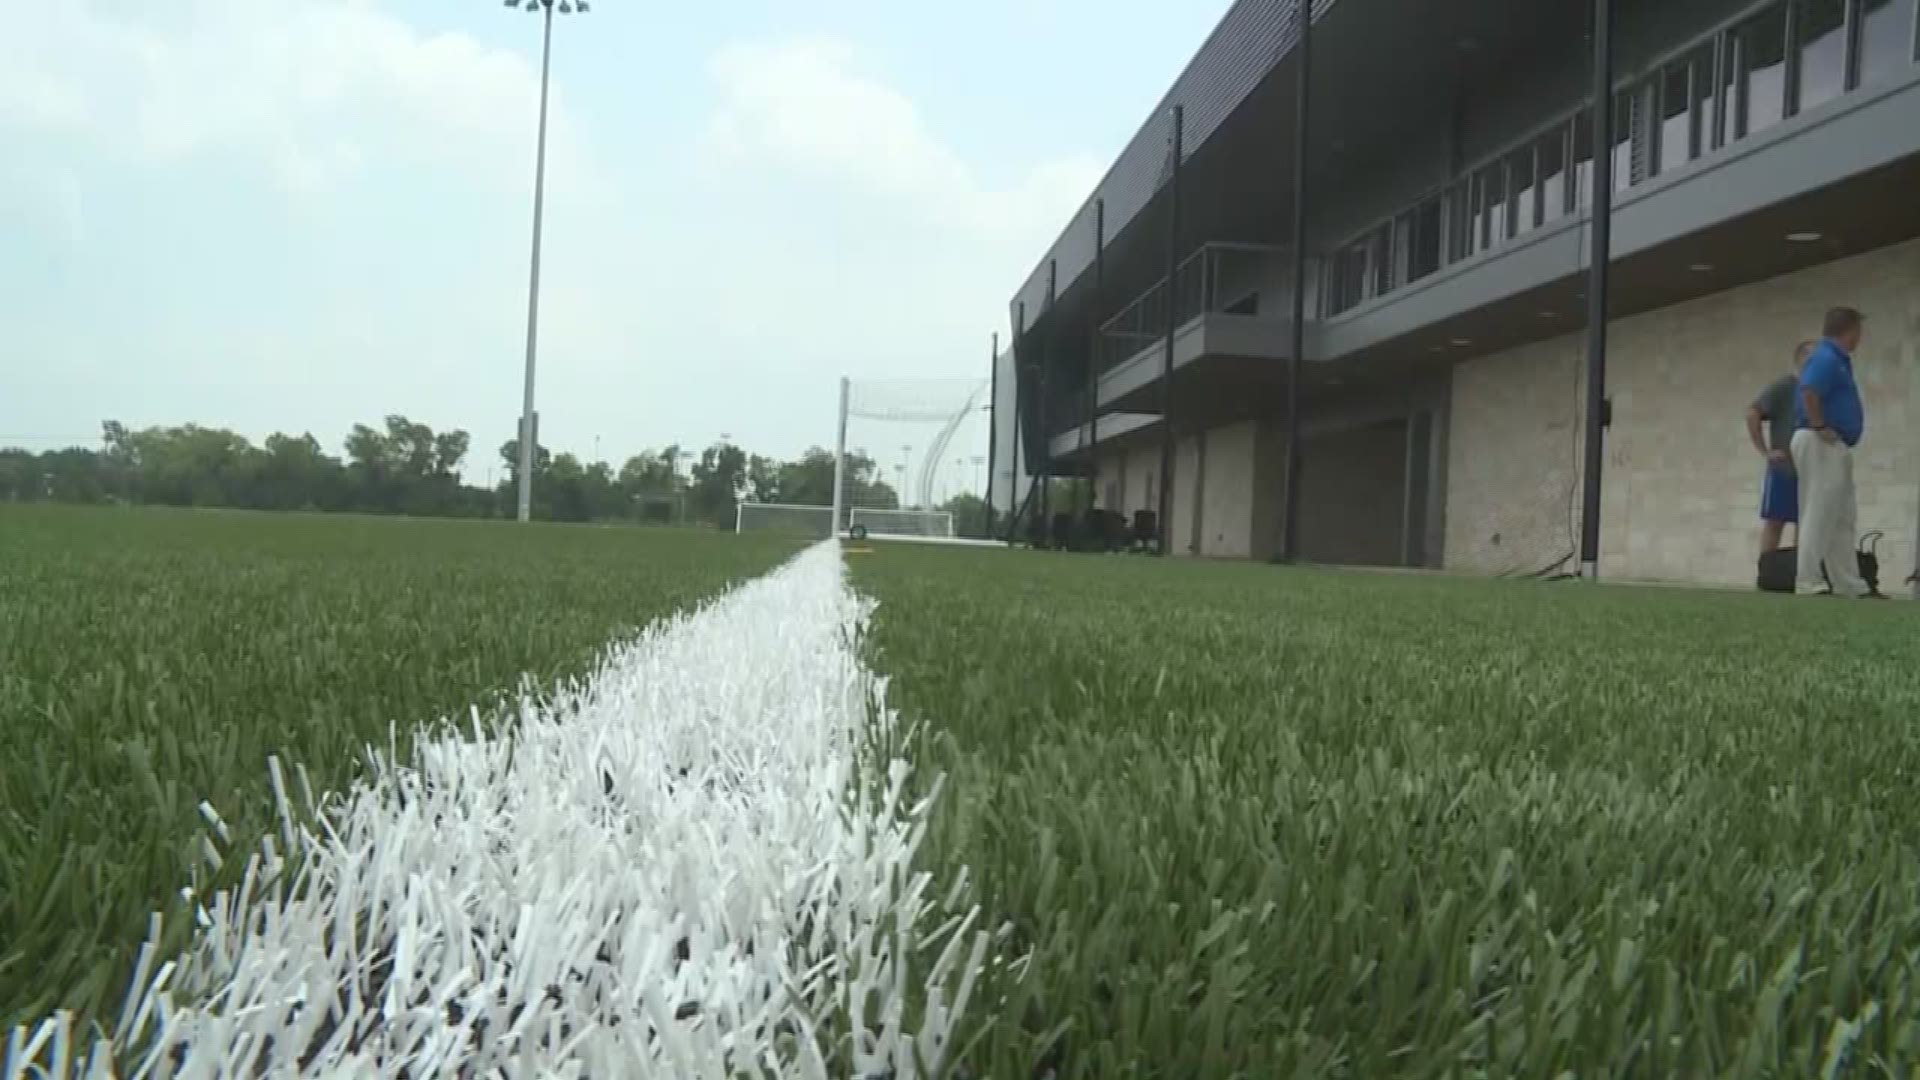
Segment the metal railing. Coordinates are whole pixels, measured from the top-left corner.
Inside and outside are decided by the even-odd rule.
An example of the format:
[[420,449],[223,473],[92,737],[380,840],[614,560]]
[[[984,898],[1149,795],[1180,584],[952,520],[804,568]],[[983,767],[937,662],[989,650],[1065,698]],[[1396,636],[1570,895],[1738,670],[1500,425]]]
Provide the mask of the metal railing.
[[1101,326],[1096,346],[1099,371],[1108,371],[1165,338],[1169,303],[1173,304],[1174,326],[1183,326],[1203,314],[1228,314],[1252,317],[1272,317],[1287,310],[1289,249],[1281,246],[1223,242],[1204,244],[1178,264],[1172,291],[1164,276]]

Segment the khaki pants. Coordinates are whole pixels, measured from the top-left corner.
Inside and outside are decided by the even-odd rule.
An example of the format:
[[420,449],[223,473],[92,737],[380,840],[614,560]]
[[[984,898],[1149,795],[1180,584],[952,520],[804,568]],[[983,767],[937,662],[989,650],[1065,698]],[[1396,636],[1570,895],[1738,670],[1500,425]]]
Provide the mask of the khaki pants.
[[[1855,541],[1857,518],[1853,450],[1840,441],[1829,443],[1814,432],[1805,429],[1794,432],[1790,450],[1799,480],[1800,508],[1798,535],[1798,591],[1804,593],[1825,591],[1828,580],[1835,595],[1852,598],[1865,595],[1869,588],[1859,575]],[[1824,563],[1826,581],[1821,577]]]

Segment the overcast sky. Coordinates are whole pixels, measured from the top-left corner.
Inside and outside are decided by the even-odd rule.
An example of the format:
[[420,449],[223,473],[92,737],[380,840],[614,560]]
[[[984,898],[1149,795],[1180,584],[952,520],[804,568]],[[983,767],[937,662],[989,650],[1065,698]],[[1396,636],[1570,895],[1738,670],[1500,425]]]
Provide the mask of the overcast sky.
[[[250,434],[310,431],[335,451],[350,424],[393,412],[472,432],[479,460],[510,435],[520,406],[540,18],[478,0],[0,0],[0,445],[92,444],[105,417],[138,426],[196,421]],[[1228,0],[734,0],[593,0],[592,13],[557,22],[538,393],[545,444],[612,459],[667,442],[704,446],[722,435],[780,455],[830,441],[838,375],[986,376],[987,338],[1005,322],[1007,299],[1224,10]]]

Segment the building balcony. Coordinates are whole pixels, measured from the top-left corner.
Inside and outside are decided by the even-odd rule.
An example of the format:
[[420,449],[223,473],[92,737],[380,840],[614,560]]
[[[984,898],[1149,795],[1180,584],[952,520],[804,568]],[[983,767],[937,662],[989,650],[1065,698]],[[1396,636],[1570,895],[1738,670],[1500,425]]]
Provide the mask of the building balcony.
[[1167,364],[1167,329],[1171,304],[1173,326],[1172,367],[1177,371],[1205,366],[1234,369],[1269,368],[1288,356],[1291,339],[1291,249],[1264,245],[1209,242],[1180,263],[1171,288],[1164,277],[1102,325],[1096,344],[1097,404],[1100,411],[1137,411],[1154,408],[1154,388]]

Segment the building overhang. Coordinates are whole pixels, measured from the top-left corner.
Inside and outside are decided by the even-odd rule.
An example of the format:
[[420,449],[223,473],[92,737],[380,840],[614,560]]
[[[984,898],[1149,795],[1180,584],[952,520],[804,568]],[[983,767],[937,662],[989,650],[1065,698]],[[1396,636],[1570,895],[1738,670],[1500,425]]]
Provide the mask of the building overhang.
[[[1682,302],[1920,236],[1920,69],[1911,76],[1834,101],[1676,171],[1616,194],[1609,311],[1615,319]],[[1448,358],[1455,361],[1574,331],[1584,326],[1588,220],[1584,214],[1543,228],[1309,329],[1307,360],[1344,367],[1388,356]]]
[[[1291,244],[1293,150],[1296,107],[1294,0],[1238,0],[1014,294],[1008,309],[1017,336],[1023,306],[1029,333],[1049,322],[1047,298],[1050,265],[1056,278],[1053,314],[1063,326],[1083,326],[1102,303],[1136,294],[1167,271],[1171,108],[1185,107],[1180,252],[1211,240]],[[1507,0],[1315,0],[1310,184],[1331,183],[1356,164],[1391,160],[1415,120],[1405,102],[1452,98],[1459,86],[1510,64],[1534,42],[1584,35],[1586,3],[1513,4]],[[1095,297],[1096,205],[1103,203],[1106,238],[1102,296]]]

